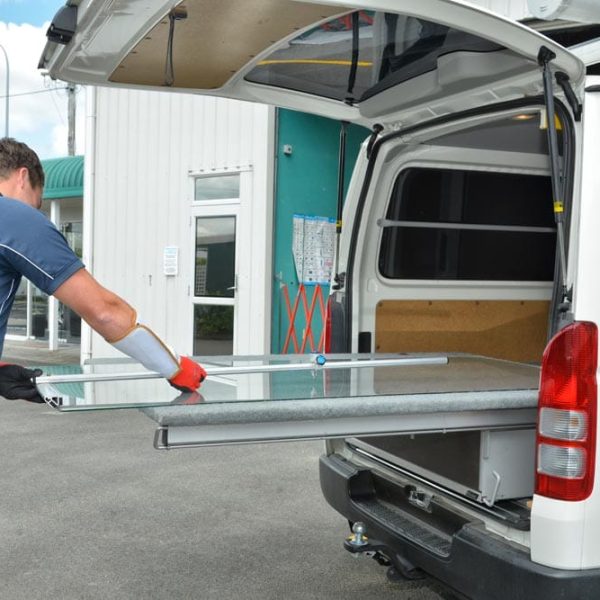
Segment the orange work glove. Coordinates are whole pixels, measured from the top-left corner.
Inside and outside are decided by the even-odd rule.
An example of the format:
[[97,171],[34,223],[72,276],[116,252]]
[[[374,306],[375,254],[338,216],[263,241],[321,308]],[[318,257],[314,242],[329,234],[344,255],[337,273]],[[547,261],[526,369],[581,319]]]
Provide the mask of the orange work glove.
[[182,392],[188,393],[196,391],[207,376],[207,374],[203,367],[188,357],[184,356],[180,358],[179,364],[180,368],[176,375],[169,379],[168,380],[170,385]]

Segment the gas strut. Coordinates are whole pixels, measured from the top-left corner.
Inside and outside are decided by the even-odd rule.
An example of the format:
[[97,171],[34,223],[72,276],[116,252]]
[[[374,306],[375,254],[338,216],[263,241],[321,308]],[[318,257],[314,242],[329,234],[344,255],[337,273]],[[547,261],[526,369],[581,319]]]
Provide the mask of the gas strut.
[[564,203],[561,191],[561,179],[557,133],[555,119],[555,112],[552,75],[550,63],[556,57],[555,53],[543,45],[538,53],[538,62],[543,70],[544,97],[546,110],[549,153],[550,155],[551,177],[554,216],[557,229],[557,237],[562,288],[562,299],[566,298],[568,294],[567,285],[567,269],[564,226]]

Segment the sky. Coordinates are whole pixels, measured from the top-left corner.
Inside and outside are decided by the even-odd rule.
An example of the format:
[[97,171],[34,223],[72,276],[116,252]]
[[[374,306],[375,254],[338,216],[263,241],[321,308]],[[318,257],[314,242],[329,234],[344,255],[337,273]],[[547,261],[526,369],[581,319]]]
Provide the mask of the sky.
[[[43,77],[37,65],[46,41],[45,34],[55,13],[65,4],[65,0],[0,0],[0,45],[5,49],[9,64],[9,135],[30,145],[42,159],[67,155],[67,95],[64,82],[53,81],[48,77]],[[84,149],[85,89],[77,87],[77,102],[76,153],[82,154]],[[5,135],[6,62],[0,49],[0,137]]]

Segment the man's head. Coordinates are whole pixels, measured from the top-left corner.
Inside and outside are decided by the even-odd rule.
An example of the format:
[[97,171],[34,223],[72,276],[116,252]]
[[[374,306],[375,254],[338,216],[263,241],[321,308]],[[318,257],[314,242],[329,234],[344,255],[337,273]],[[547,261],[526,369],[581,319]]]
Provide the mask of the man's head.
[[12,138],[0,138],[0,193],[14,199],[19,200],[37,209],[41,207],[42,194],[45,181],[44,171],[36,153],[24,143],[19,142]]

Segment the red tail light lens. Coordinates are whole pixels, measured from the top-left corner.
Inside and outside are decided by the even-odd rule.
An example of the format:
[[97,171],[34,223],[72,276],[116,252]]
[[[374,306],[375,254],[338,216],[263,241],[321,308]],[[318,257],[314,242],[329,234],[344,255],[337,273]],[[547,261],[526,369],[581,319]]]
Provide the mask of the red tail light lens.
[[597,368],[598,336],[596,324],[588,322],[576,322],[560,331],[548,344],[543,356],[540,386],[537,443],[536,494],[563,500],[576,501],[586,499],[592,492],[595,468],[597,396],[596,372]]

